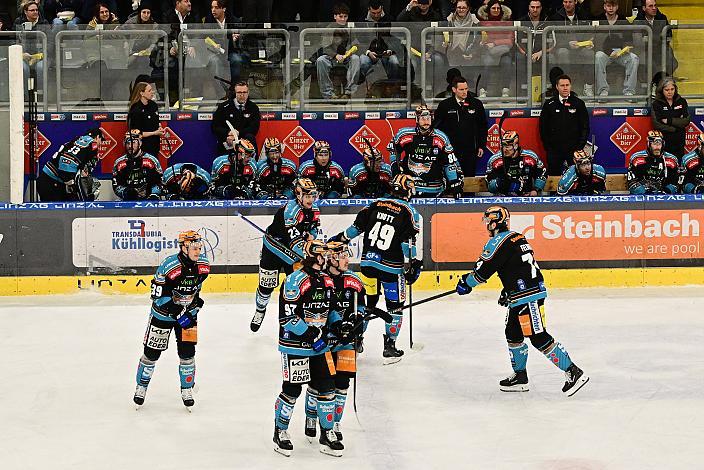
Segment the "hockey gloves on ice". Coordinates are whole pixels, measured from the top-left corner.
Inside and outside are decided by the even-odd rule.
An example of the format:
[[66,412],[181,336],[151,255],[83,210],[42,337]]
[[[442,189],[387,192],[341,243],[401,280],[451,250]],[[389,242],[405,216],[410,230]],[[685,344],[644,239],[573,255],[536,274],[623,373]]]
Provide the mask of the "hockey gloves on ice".
[[345,243],[348,241],[347,240],[344,236],[344,232],[341,232],[333,236],[328,239],[328,242],[340,242]]
[[176,319],[182,329],[190,328],[196,325],[196,320],[190,312],[185,310],[179,315],[178,315]]
[[468,294],[472,291],[472,287],[469,286],[466,281],[467,277],[470,274],[469,273],[462,275],[462,276],[459,280],[456,286],[456,292],[460,295],[464,295]]
[[422,269],[422,260],[412,259],[409,266],[404,273],[407,284],[410,285],[414,284],[420,276]]

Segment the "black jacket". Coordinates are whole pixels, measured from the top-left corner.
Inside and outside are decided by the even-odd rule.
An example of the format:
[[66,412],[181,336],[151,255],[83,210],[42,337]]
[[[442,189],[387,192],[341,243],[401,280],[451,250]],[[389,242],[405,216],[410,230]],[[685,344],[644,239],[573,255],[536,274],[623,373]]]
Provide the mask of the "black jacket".
[[213,116],[211,128],[216,137],[218,146],[219,156],[225,152],[224,143],[230,130],[226,122],[229,121],[235,129],[239,131],[239,136],[248,140],[257,148],[256,135],[259,129],[261,117],[258,106],[249,99],[245,104],[243,113],[238,109],[234,98],[225,101],[219,104]]
[[[657,96],[652,103],[652,113],[653,127],[663,133],[664,141],[664,150],[675,155],[680,161],[685,152],[686,129],[691,119],[688,109],[687,101],[678,94],[674,95],[672,107],[668,104],[666,99],[661,95]],[[668,121],[665,123],[661,122],[664,118]]]
[[[608,30],[606,36],[598,35],[603,37],[603,41],[600,50],[609,56],[613,51],[613,49],[620,49],[628,45],[633,46],[633,33],[625,30]],[[623,15],[619,14],[617,20],[614,24],[614,26],[629,26],[631,25]],[[595,21],[599,21],[601,25],[609,25],[608,20],[605,13],[594,18]]]
[[[153,101],[149,101],[147,105],[143,105],[141,101],[138,101],[131,106],[127,117],[129,129],[137,129],[143,132],[152,132],[157,130],[160,126],[159,113],[157,104]],[[142,138],[142,150],[158,158],[160,148],[160,136],[156,135]]]
[[461,155],[476,155],[477,149],[485,147],[487,138],[488,125],[484,107],[481,101],[476,98],[468,96],[461,107],[454,95],[440,102],[435,113],[435,128],[445,133],[449,138],[455,152]]
[[573,91],[564,104],[560,102],[559,96],[552,97],[544,103],[539,121],[540,133],[543,144],[547,151],[572,154],[576,150],[584,148],[587,142],[590,130],[589,116],[584,102]]

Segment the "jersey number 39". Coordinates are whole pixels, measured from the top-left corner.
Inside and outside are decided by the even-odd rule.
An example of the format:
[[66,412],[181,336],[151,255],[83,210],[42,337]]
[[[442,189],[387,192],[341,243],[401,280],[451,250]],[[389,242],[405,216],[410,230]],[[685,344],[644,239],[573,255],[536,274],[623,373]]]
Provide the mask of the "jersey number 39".
[[368,233],[368,237],[371,245],[381,250],[387,250],[390,246],[394,236],[395,230],[393,226],[388,224],[383,224],[378,220]]

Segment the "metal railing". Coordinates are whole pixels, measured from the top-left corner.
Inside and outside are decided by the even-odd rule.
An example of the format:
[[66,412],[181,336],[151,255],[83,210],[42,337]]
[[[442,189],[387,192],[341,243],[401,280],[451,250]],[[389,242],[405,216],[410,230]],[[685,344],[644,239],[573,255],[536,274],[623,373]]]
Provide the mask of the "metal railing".
[[[48,111],[48,70],[49,58],[47,42],[47,35],[41,31],[16,31],[14,32],[0,31],[0,41],[4,38],[16,38],[16,43],[21,44],[32,41],[34,37],[34,41],[39,40],[41,41],[43,58],[41,59],[42,65],[41,88],[37,91],[41,91],[42,95],[43,111]],[[34,75],[30,66],[30,76]],[[25,85],[26,85],[28,77],[24,77]],[[24,90],[28,90],[26,86]]]

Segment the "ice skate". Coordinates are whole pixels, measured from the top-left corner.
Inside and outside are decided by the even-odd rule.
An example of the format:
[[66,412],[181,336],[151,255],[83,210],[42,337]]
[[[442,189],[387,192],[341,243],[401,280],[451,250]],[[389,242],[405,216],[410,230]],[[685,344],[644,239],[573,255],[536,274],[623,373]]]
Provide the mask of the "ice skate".
[[500,390],[506,392],[525,392],[529,391],[527,372],[525,369],[521,371],[517,371],[510,376],[500,381]]
[[181,395],[184,406],[186,406],[189,412],[192,410],[190,408],[194,405],[193,392],[193,388],[181,388]]
[[319,439],[320,447],[320,452],[329,455],[337,457],[341,457],[343,453],[344,446],[338,439],[333,429],[325,430],[321,430],[321,435]]
[[313,443],[315,438],[317,435],[317,418],[313,417],[306,417],[305,424],[305,434],[309,442]]
[[341,431],[341,427],[339,422],[335,422],[333,426],[333,430],[335,433],[339,441],[343,441],[343,436]]
[[274,450],[279,453],[287,457],[291,456],[293,449],[293,445],[291,441],[287,430],[281,429],[275,426],[274,430],[273,441],[275,444]]
[[252,332],[257,332],[260,328],[266,313],[266,310],[261,310],[257,308],[253,317],[250,324],[250,328]]
[[147,390],[147,387],[142,385],[137,385],[133,399],[133,400],[136,405],[136,409],[140,409],[144,402]]
[[566,377],[566,381],[562,389],[563,394],[564,392],[569,398],[576,393],[589,381],[589,377],[585,375],[583,371],[573,363],[568,368],[565,372]]
[[399,362],[404,354],[404,351],[397,349],[395,344],[395,340],[384,334],[384,351],[383,349],[384,365],[393,364]]

